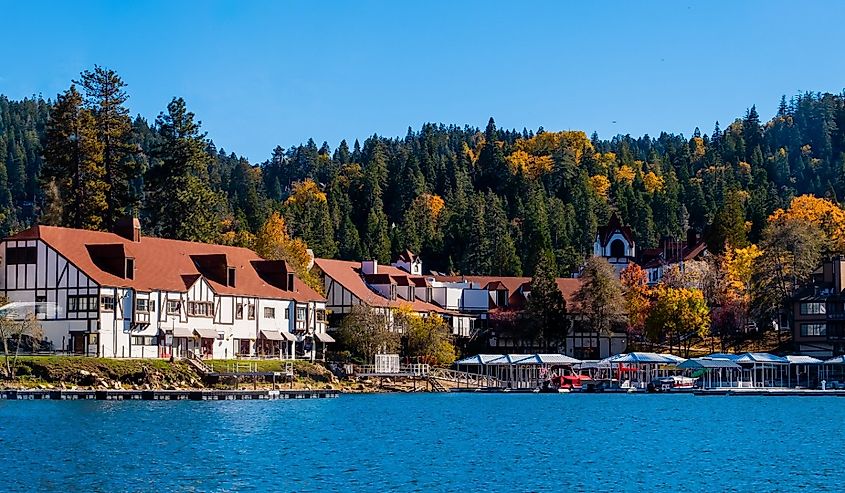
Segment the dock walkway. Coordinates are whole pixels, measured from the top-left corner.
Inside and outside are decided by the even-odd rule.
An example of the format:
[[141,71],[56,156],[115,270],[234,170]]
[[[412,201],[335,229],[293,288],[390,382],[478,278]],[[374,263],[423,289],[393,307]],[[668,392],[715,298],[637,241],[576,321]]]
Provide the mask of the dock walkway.
[[319,398],[337,398],[340,392],[336,390],[44,390],[0,390],[0,400],[191,400],[195,401],[218,400],[269,400]]

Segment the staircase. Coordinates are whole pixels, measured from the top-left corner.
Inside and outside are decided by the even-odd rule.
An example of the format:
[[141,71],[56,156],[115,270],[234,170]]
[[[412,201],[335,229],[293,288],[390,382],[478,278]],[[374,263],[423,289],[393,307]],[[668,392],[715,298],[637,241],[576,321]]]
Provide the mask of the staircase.
[[187,356],[186,361],[197,371],[203,376],[207,376],[214,372],[213,368],[209,365],[202,361],[202,358],[192,350],[187,350]]
[[427,380],[430,385],[433,392],[449,392],[449,389],[442,385],[442,384],[438,379],[433,376],[428,376]]

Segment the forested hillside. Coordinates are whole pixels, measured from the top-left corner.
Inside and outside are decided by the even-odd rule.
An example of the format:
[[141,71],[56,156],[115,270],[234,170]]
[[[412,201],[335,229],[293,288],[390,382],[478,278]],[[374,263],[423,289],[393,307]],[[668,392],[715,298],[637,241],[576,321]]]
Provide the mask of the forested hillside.
[[[631,226],[640,247],[654,246],[662,235],[682,236],[689,226],[705,232],[714,251],[719,251],[727,238],[736,247],[759,239],[767,217],[797,195],[809,193],[837,200],[845,194],[845,95],[806,93],[782,99],[777,114],[764,123],[753,106],[734,121],[705,134],[696,128],[690,137],[666,133],[656,136],[617,136],[607,141],[578,131],[499,130],[492,119],[483,127],[428,124],[401,137],[372,136],[361,142],[318,145],[319,137],[293,146],[282,134],[264,162],[254,164],[223,148],[224,135],[211,142],[183,100],[174,98],[154,121],[129,116],[130,92],[117,73],[95,66],[53,99],[0,100],[0,232],[4,235],[37,222],[107,230],[123,214],[139,214],[146,234],[210,242],[217,241],[254,246],[256,234],[283,219],[290,236],[302,239],[319,256],[355,259],[374,257],[385,263],[406,247],[423,255],[428,268],[472,274],[530,274],[543,251],[553,252],[559,274],[567,275],[590,250],[596,229],[614,210]],[[272,225],[267,224],[273,212],[279,213]]]

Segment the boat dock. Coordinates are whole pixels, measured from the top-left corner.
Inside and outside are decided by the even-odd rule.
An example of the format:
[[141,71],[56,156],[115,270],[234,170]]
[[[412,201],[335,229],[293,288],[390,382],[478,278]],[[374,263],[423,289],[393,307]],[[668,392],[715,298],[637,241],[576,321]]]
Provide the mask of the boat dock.
[[174,400],[210,401],[221,400],[269,400],[292,399],[327,398],[337,398],[340,392],[336,390],[50,390],[34,389],[32,390],[0,390],[0,400]]
[[722,389],[710,389],[696,390],[693,395],[700,396],[794,396],[817,397],[821,396],[834,397],[845,397],[845,390],[828,390],[806,389],[774,388],[744,388]]

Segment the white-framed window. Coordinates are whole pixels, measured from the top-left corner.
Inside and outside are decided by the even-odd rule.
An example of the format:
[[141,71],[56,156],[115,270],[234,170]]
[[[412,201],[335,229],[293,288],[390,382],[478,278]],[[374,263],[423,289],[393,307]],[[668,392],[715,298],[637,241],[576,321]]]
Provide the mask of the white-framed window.
[[143,313],[149,313],[150,309],[150,300],[142,298],[138,298],[136,301],[136,311]]
[[35,313],[36,317],[42,316],[46,316],[47,312],[46,301],[47,303],[47,296],[35,296]]
[[158,345],[158,336],[132,336],[132,345],[154,346]]
[[810,337],[817,336],[826,336],[826,323],[802,323],[800,327],[802,336]]
[[181,310],[181,302],[177,300],[167,300],[167,315],[179,315]]
[[248,307],[248,319],[253,321],[256,317],[256,309],[255,304],[249,304]]
[[296,307],[296,320],[298,321],[302,321],[306,320],[306,308],[304,307]]
[[100,297],[100,306],[103,311],[109,312],[113,312],[115,309],[115,297],[111,295],[104,295]]
[[35,264],[37,261],[37,248],[33,246],[31,247],[6,247],[6,265]]
[[240,303],[237,303],[235,307],[235,318],[238,319],[243,319],[244,313],[244,304]]
[[96,311],[98,306],[98,297],[90,295],[73,295],[67,297],[68,303],[67,311],[76,313],[81,312]]
[[205,317],[209,318],[213,316],[213,304],[210,302],[188,302],[188,316]]
[[270,319],[274,319],[275,317],[275,308],[269,307],[265,307],[264,310],[264,318]]
[[800,313],[803,315],[826,314],[826,306],[824,302],[807,302],[805,303],[801,303],[800,308]]

